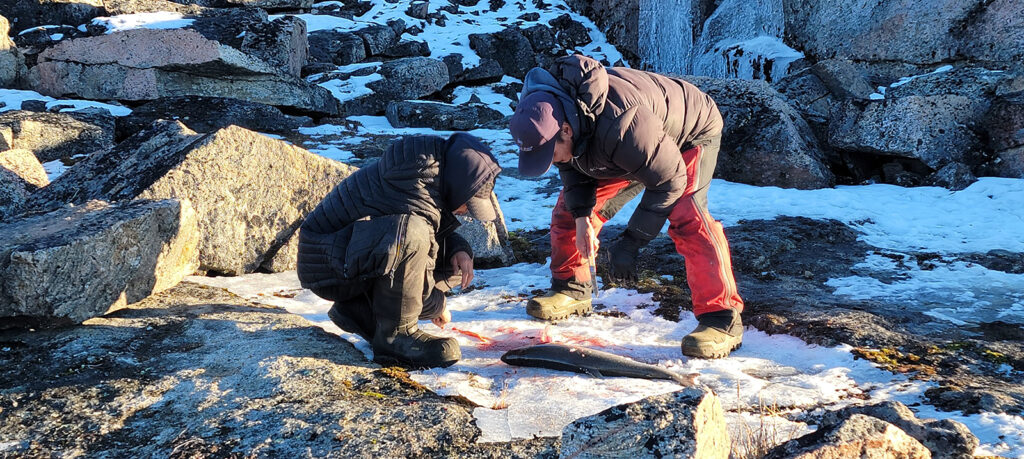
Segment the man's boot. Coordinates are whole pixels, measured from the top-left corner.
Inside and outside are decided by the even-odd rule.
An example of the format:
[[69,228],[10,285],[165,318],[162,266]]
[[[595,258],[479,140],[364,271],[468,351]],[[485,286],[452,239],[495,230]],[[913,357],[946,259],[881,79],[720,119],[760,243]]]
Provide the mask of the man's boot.
[[690,357],[712,359],[726,357],[734,350],[740,347],[742,343],[743,327],[739,312],[733,309],[706,313],[697,317],[699,324],[695,330],[683,338],[681,343],[682,353]]
[[339,301],[335,302],[328,312],[328,316],[333,323],[341,329],[347,332],[356,334],[360,336],[368,342],[371,342],[374,335],[375,325],[371,304],[367,295],[363,294],[347,300]]
[[538,319],[550,321],[565,319],[573,315],[585,315],[592,312],[592,308],[589,283],[583,283],[572,280],[565,281],[559,280],[553,280],[551,289],[543,295],[535,297],[528,302],[526,311],[529,315]]
[[380,278],[375,283],[373,295],[373,312],[376,323],[371,346],[374,353],[374,361],[385,365],[395,364],[415,368],[448,367],[461,359],[461,351],[456,339],[437,337],[419,330],[417,322],[422,309],[426,272],[426,253],[411,253],[393,273],[393,278]]

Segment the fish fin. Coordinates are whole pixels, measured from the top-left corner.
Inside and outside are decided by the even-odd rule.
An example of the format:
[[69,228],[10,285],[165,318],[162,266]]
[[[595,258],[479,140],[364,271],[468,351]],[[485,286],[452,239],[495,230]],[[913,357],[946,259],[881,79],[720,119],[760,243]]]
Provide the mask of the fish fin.
[[596,378],[601,378],[603,379],[605,377],[599,370],[593,369],[588,369],[587,372],[590,375]]
[[684,387],[692,387],[697,385],[697,379],[699,375],[698,373],[680,374],[673,372],[673,378],[671,378]]

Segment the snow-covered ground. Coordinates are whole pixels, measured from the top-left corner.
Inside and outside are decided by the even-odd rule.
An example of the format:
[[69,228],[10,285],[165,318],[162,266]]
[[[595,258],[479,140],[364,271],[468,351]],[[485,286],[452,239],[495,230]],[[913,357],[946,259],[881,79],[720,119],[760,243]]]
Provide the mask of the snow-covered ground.
[[[586,375],[508,366],[498,360],[503,352],[514,347],[539,342],[543,334],[557,342],[594,346],[684,373],[698,372],[700,381],[718,391],[729,414],[734,437],[743,435],[763,420],[751,412],[762,403],[785,411],[832,408],[868,400],[897,400],[913,406],[920,416],[949,418],[964,422],[982,440],[982,453],[1024,458],[1024,417],[997,414],[963,415],[939,412],[925,403],[923,392],[932,385],[881,370],[864,360],[855,360],[848,347],[819,347],[789,336],[769,336],[748,327],[743,347],[727,359],[712,361],[684,359],[678,343],[696,324],[692,315],[675,324],[650,313],[656,306],[650,295],[620,288],[602,292],[605,313],[571,319],[549,326],[525,315],[525,303],[531,292],[549,286],[547,266],[520,263],[511,267],[478,271],[472,290],[449,298],[454,322],[445,331],[424,322],[424,330],[459,339],[465,358],[453,367],[413,373],[414,379],[441,394],[461,395],[482,406],[473,412],[486,441],[557,435],[570,421],[617,404],[679,389],[674,383],[624,378],[599,379]],[[782,215],[833,218],[855,224],[867,242],[890,250],[981,251],[998,248],[1020,251],[1024,242],[1024,208],[1016,204],[1024,201],[1024,180],[985,178],[964,191],[873,185],[810,191],[759,187],[716,181],[711,188],[710,207],[728,226],[742,219],[762,219]],[[869,277],[832,279],[838,295],[893,297],[909,302],[942,296],[949,302],[948,310],[936,309],[936,314],[963,318],[995,313],[1003,321],[1024,323],[1024,275],[1006,274],[960,263],[950,263],[931,271],[912,271],[906,279],[886,286]],[[286,308],[343,337],[371,356],[368,344],[356,336],[340,332],[325,316],[331,304],[300,288],[294,272],[275,274],[254,274],[232,278],[190,278],[198,282],[226,288],[242,296]],[[531,205],[504,207],[506,219],[518,219],[518,227],[535,228],[547,226],[548,210],[556,197],[536,194],[539,183],[508,178],[496,190],[504,203],[512,195]],[[780,441],[813,428],[773,417]],[[986,295],[997,281],[1009,295],[999,304]],[[479,334],[494,341],[485,343],[452,328]],[[612,221],[623,224],[631,211],[627,209]],[[864,265],[883,265],[871,256]],[[970,231],[970,220],[983,227]]]

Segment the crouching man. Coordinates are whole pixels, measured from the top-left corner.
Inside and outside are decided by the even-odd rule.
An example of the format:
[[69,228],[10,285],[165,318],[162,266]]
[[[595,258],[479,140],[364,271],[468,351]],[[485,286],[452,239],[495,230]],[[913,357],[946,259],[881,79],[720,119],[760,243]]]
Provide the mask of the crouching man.
[[355,172],[335,188],[304,221],[299,232],[298,274],[303,287],[334,303],[328,317],[343,330],[360,335],[371,344],[375,362],[416,367],[447,367],[461,359],[461,351],[455,339],[432,336],[418,328],[418,320],[432,320],[441,327],[450,320],[444,293],[455,285],[468,286],[473,276],[473,253],[468,243],[454,231],[460,225],[455,215],[465,214],[482,221],[495,220],[497,214],[490,198],[496,176],[501,170],[487,147],[468,134],[454,134],[448,139],[432,136],[405,137],[392,143],[380,160]]

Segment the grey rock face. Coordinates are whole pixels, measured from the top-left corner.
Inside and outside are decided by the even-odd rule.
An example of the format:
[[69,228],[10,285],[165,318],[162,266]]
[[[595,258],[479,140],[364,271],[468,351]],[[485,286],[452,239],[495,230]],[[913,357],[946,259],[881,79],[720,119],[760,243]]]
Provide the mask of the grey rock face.
[[606,35],[609,41],[614,44],[627,60],[631,62],[638,62],[639,50],[639,22],[640,0],[568,0],[568,5],[574,10],[590,18]]
[[537,60],[531,43],[518,28],[510,27],[492,34],[470,34],[469,38],[470,46],[481,58],[493,59],[499,63],[505,74],[517,78],[522,79],[529,70],[537,65]]
[[485,123],[502,119],[504,115],[493,109],[479,105],[453,105],[435,102],[417,101],[399,101],[389,103],[386,110],[387,119],[394,127],[428,127],[438,130],[448,131],[457,130],[470,130],[476,128]]
[[721,151],[716,170],[716,176],[728,180],[755,185],[805,189],[828,187],[834,185],[834,176],[827,166],[825,157],[811,129],[797,111],[775,90],[763,81],[738,80],[687,76],[686,79],[710,95],[716,102],[725,120]]
[[188,198],[198,214],[200,235],[201,270],[230,274],[252,272],[289,240],[304,218],[334,186],[351,173],[355,168],[310,153],[291,145],[233,125],[208,135],[199,135],[178,122],[158,122],[103,154],[88,158],[71,169],[33,197],[33,208],[47,209],[70,202],[99,198],[115,201],[143,199]]
[[36,91],[57,97],[74,96],[92,99],[133,101],[152,100],[162,97],[192,95],[219,97],[232,97],[271,105],[284,106],[315,113],[333,114],[337,112],[336,102],[326,89],[311,85],[294,76],[280,74],[274,66],[205,37],[193,29],[154,30],[150,29],[137,29],[100,36],[66,40],[39,54],[39,64],[30,71],[30,79]]
[[897,98],[909,96],[957,95],[973,97],[981,99],[992,99],[1003,86],[1018,84],[1024,90],[1024,78],[1013,73],[1001,71],[995,71],[974,67],[962,67],[943,72],[933,73],[917,76],[905,83],[898,86],[888,88],[885,94],[887,98]]
[[555,38],[559,45],[567,49],[571,49],[591,43],[591,40],[588,29],[582,24],[577,21],[573,20],[569,14],[564,14],[548,22],[554,30]]
[[766,457],[770,459],[796,459],[856,457],[866,459],[900,458],[915,459],[928,459],[932,457],[928,449],[919,442],[892,424],[876,418],[859,414],[855,414],[840,423],[829,427],[824,427],[815,432],[782,444],[769,452]]
[[477,445],[480,432],[473,424],[472,409],[457,401],[435,395],[408,379],[403,371],[382,368],[368,361],[349,343],[312,325],[301,317],[248,301],[220,290],[187,282],[107,316],[91,319],[84,326],[55,330],[7,332],[5,340],[22,343],[0,354],[0,384],[5,411],[0,428],[9,455],[37,457],[58,455],[68,451],[88,451],[99,456],[206,457],[224,453],[273,457],[483,457],[549,457],[557,453],[557,440],[551,439]]
[[268,105],[235,99],[195,96],[161,98],[135,108],[130,115],[116,118],[117,138],[124,139],[140,131],[159,119],[176,120],[181,122],[191,130],[202,133],[209,133],[231,125],[235,125],[254,131],[270,133],[287,133],[292,132],[299,127],[311,124],[312,120],[307,117],[287,115],[276,108]]
[[500,80],[504,74],[504,70],[496,60],[488,58],[481,58],[478,65],[467,69],[462,63],[463,56],[456,53],[443,57],[443,61],[448,69],[450,79],[452,83],[472,83],[495,82]]
[[366,47],[367,55],[374,56],[383,54],[389,48],[397,42],[398,36],[393,28],[387,25],[377,24],[352,32],[363,40]]
[[66,157],[89,154],[110,149],[114,144],[114,118],[105,111],[88,111],[52,113],[14,110],[0,113],[0,127],[10,129],[12,140],[11,148],[31,150],[40,162],[47,162]]
[[935,459],[967,459],[972,457],[980,441],[961,423],[950,420],[920,420],[907,406],[893,400],[872,405],[853,406],[839,410],[827,412],[820,422],[824,425],[835,425],[855,414],[861,414],[883,420],[896,426],[928,448]]
[[869,95],[875,92],[875,88],[869,83],[865,75],[852,62],[836,59],[832,59],[816,63],[811,68],[811,72],[818,77],[831,93],[841,98],[848,98],[867,99]]
[[383,78],[379,80],[368,83],[367,87],[374,93],[342,103],[342,110],[346,115],[369,114],[376,114],[384,112],[388,102],[399,100],[413,100],[436,93],[445,87],[449,82],[448,68],[442,61],[424,57],[411,57],[385,62],[378,71]]
[[366,48],[362,38],[352,33],[332,30],[318,30],[308,34],[310,62],[331,63],[338,65],[348,65],[353,63],[360,62],[366,58]]
[[810,123],[825,124],[830,116],[831,104],[835,98],[832,94],[832,90],[816,75],[809,68],[785,77],[773,85],[804,117]]
[[1024,91],[995,99],[985,117],[984,125],[988,134],[990,146],[993,150],[998,152],[1024,146]]
[[191,15],[197,15],[203,13],[208,9],[194,2],[189,4],[178,3],[168,0],[103,0],[103,4],[106,10],[106,15],[111,16],[115,15],[154,12],[176,12]]
[[6,168],[0,167],[0,222],[19,214],[23,207],[31,192],[32,188],[23,178],[14,172]]
[[24,180],[29,187],[31,191],[45,186],[50,183],[47,174],[43,167],[31,151],[20,149],[12,149],[4,151],[0,151],[0,168],[6,169],[16,174]]
[[0,9],[6,17],[12,21],[12,28],[16,33],[35,26],[57,24],[81,24],[87,22],[93,18],[104,14],[104,0],[84,0],[72,2],[60,0],[0,0]]
[[[8,21],[4,16],[0,16],[0,87],[7,88],[19,86],[26,77],[27,71],[25,66],[24,57],[19,51],[9,36],[10,32],[10,25]],[[5,13],[9,10],[4,9]]]
[[497,220],[490,222],[482,222],[460,217],[462,225],[457,229],[457,233],[464,237],[473,249],[475,266],[483,268],[494,266],[506,266],[514,262],[514,256],[510,247],[508,231],[505,225],[505,220],[496,195],[492,192],[491,201],[497,213]]
[[936,186],[940,186],[955,191],[965,189],[978,180],[970,166],[962,163],[958,163],[954,162],[947,165],[930,175],[926,178],[925,183]]
[[981,160],[975,156],[982,144],[973,130],[987,108],[986,101],[959,95],[938,95],[934,96],[911,96],[894,99],[863,103],[847,101],[834,104],[828,129],[828,141],[834,148],[851,151],[915,159],[933,169],[938,169],[952,162],[960,162],[970,165],[976,164]]
[[677,392],[646,398],[637,402],[613,407],[595,415],[579,419],[563,429],[560,457],[566,458],[661,457],[700,458],[728,458],[731,445],[720,401],[716,395],[703,389],[687,388]]
[[112,206],[100,200],[0,225],[0,317],[4,326],[49,327],[77,323],[138,301],[175,285],[197,268],[199,235],[195,213],[187,201],[166,200],[162,201],[141,201]]
[[1024,56],[1024,30],[1019,5],[1015,0],[999,0],[980,4],[972,1],[950,1],[938,3],[924,3],[911,0],[898,0],[866,7],[866,2],[787,0],[783,2],[785,9],[786,31],[795,43],[801,43],[805,53],[817,59],[840,58],[846,60],[903,63],[922,66],[963,59],[991,64],[991,68],[1019,64]]
[[243,52],[261,59],[278,69],[282,74],[300,77],[301,71],[308,58],[308,45],[305,20],[292,16],[285,16],[275,20],[256,24],[248,28],[242,41],[240,48]]

